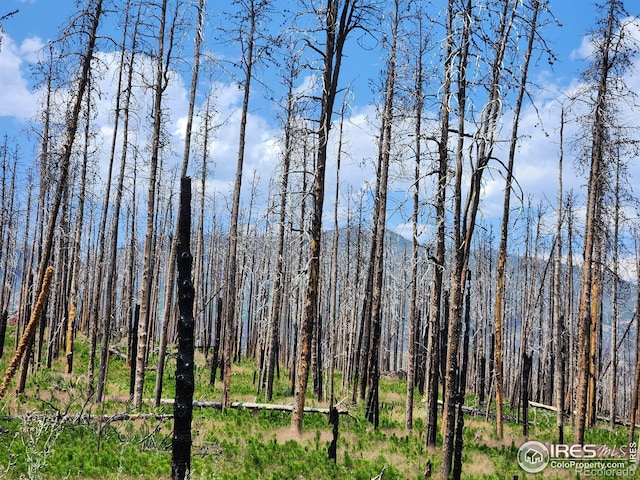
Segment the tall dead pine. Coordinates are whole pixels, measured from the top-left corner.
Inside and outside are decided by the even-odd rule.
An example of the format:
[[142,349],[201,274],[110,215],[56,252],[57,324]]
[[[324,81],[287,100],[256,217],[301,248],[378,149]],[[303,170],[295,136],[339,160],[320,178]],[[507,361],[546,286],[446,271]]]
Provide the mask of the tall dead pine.
[[555,375],[555,386],[557,413],[556,417],[557,437],[557,441],[559,444],[564,442],[564,432],[565,372],[564,359],[565,353],[563,336],[564,332],[564,320],[561,314],[561,295],[560,291],[561,273],[562,240],[563,206],[563,178],[564,108],[561,112],[560,129],[560,149],[558,169],[558,195],[557,214],[556,237],[556,249],[554,263],[553,300],[553,316],[556,372]]
[[[113,135],[110,150],[109,164],[105,192],[105,203],[102,214],[99,234],[100,242],[98,258],[104,258],[104,269],[106,280],[104,292],[100,294],[104,298],[101,323],[103,327],[100,358],[96,391],[96,401],[102,401],[107,379],[109,343],[115,308],[116,296],[114,292],[117,279],[116,265],[120,217],[128,144],[128,127],[129,123],[128,114],[131,95],[132,63],[127,67],[127,52],[131,51],[129,63],[135,58],[135,39],[137,35],[137,24],[133,24],[134,29],[132,45],[127,45],[132,16],[132,0],[128,0],[126,5],[122,39],[122,47],[119,53],[119,61],[117,87],[114,109]],[[119,174],[117,179],[115,200],[111,205],[109,197],[112,182],[111,178],[115,164],[117,140],[123,136]],[[106,222],[109,209],[112,217],[109,235],[110,239],[106,239]],[[121,127],[120,116],[123,116],[123,125],[122,136],[118,133]],[[94,365],[89,365],[92,370]],[[97,320],[98,316],[93,317]]]
[[[166,273],[167,282],[165,288],[164,306],[161,329],[154,397],[154,405],[159,407],[161,399],[167,348],[169,326],[172,316],[174,301],[174,289],[173,282],[175,274],[175,266],[179,233],[177,231],[170,246],[169,263]],[[191,142],[196,93],[199,71],[202,36],[202,25],[204,21],[204,0],[200,0],[197,9],[197,19],[194,52],[189,102],[181,171],[181,178],[185,177],[188,169],[191,147]]]
[[414,392],[416,381],[416,344],[419,318],[418,309],[418,270],[419,236],[418,227],[420,207],[420,186],[422,146],[422,123],[424,103],[424,90],[423,57],[427,49],[423,29],[423,13],[419,7],[417,13],[417,34],[418,48],[416,54],[414,71],[415,81],[413,95],[415,120],[414,169],[412,192],[413,207],[411,219],[412,225],[411,264],[409,288],[410,290],[408,328],[407,377],[407,390],[405,406],[405,428],[409,430],[413,428],[413,414]]
[[454,75],[454,57],[452,53],[457,40],[453,35],[453,24],[456,13],[454,9],[454,2],[450,0],[447,7],[446,34],[446,40],[443,55],[444,76],[442,82],[442,95],[440,105],[440,137],[438,143],[438,184],[435,203],[436,225],[436,246],[435,255],[432,259],[434,263],[434,267],[432,271],[431,292],[429,303],[428,324],[426,343],[427,347],[426,372],[427,377],[425,394],[427,415],[426,423],[425,442],[426,446],[435,446],[437,435],[439,372],[441,368],[440,355],[440,319],[442,315],[442,297],[446,242],[445,227],[447,207],[447,194],[449,153],[448,146],[450,131],[450,113]]
[[240,287],[238,275],[238,241],[239,229],[238,225],[245,153],[247,124],[253,69],[267,48],[261,48],[257,41],[260,36],[260,26],[269,11],[269,1],[246,0],[239,2],[243,10],[240,20],[239,32],[249,31],[246,36],[238,39],[242,46],[243,94],[239,132],[238,151],[231,209],[231,216],[229,222],[229,240],[227,254],[227,262],[225,274],[226,280],[224,295],[223,381],[222,402],[224,409],[230,405],[231,366],[238,320],[238,308],[236,304]]
[[630,56],[629,48],[624,45],[626,37],[620,29],[620,20],[626,13],[620,0],[609,0],[601,7],[605,12],[599,30],[593,35],[594,49],[592,68],[585,72],[586,79],[594,84],[594,98],[591,108],[592,114],[588,117],[590,133],[589,144],[589,170],[583,255],[578,313],[577,370],[574,439],[576,443],[584,443],[585,429],[589,423],[589,416],[595,413],[590,407],[595,387],[593,351],[594,347],[595,307],[594,288],[599,280],[596,276],[600,223],[602,212],[601,206],[606,166],[605,161],[608,145],[608,131],[611,126],[611,114],[614,100],[613,96],[618,86],[613,84],[628,64]]
[[152,307],[152,295],[156,256],[153,250],[156,243],[155,221],[157,208],[156,201],[160,151],[162,147],[163,104],[163,95],[167,85],[170,53],[165,57],[165,50],[167,18],[168,9],[167,0],[162,0],[159,6],[157,44],[155,83],[153,87],[153,121],[147,202],[147,214],[145,232],[143,270],[140,289],[140,313],[137,331],[137,345],[133,397],[133,407],[139,409],[142,404],[147,353],[147,347]]
[[[486,91],[486,102],[479,119],[478,128],[473,134],[474,150],[469,169],[465,166],[468,144],[466,130],[468,124],[466,102],[472,97],[477,84],[469,81],[470,59],[474,57],[478,45],[475,39],[480,23],[474,12],[475,7],[472,1],[466,1],[461,14],[465,17],[460,28],[460,49],[457,54],[456,81],[458,88],[458,107],[459,113],[455,160],[456,165],[453,194],[453,227],[451,289],[445,360],[445,380],[443,400],[443,460],[440,474],[443,479],[448,478],[451,472],[456,420],[456,402],[460,399],[456,390],[456,379],[462,327],[463,291],[466,281],[472,242],[481,196],[483,175],[492,158],[497,139],[499,122],[503,100],[503,90],[504,78],[507,72],[503,63],[514,33],[512,28],[520,2],[503,2],[494,24],[489,15],[484,35],[491,29],[491,35],[495,38],[490,45],[491,54],[485,66],[488,81],[483,87]],[[468,189],[463,189],[462,182],[469,178]],[[463,193],[467,199],[462,204]]]
[[[518,130],[523,103],[527,87],[528,70],[537,32],[540,1],[534,0],[527,48],[524,54],[524,63],[518,89],[518,96],[514,110],[509,153],[506,171],[506,186],[503,204],[503,214],[501,226],[501,233],[496,278],[496,294],[494,314],[495,340],[495,381],[496,403],[496,432],[499,438],[503,438],[503,313],[505,290],[507,253],[508,247],[508,234],[510,218],[514,163],[518,138]],[[508,3],[505,3],[505,22]]]
[[287,62],[287,75],[283,80],[288,92],[286,100],[284,128],[284,137],[280,191],[281,196],[278,217],[278,227],[273,285],[273,296],[271,306],[267,338],[266,382],[265,395],[266,401],[270,401],[273,393],[273,386],[280,341],[280,321],[282,314],[283,298],[285,279],[285,264],[284,259],[286,216],[288,190],[290,169],[295,131],[295,124],[297,109],[297,100],[294,93],[299,66],[299,60],[293,52]]
[[384,238],[386,223],[387,197],[389,171],[392,141],[393,105],[396,77],[396,60],[398,29],[400,21],[400,8],[399,1],[395,0],[395,5],[392,35],[385,82],[384,103],[380,133],[378,158],[376,192],[374,210],[373,237],[372,241],[369,272],[372,276],[372,295],[365,298],[365,302],[371,303],[362,309],[369,312],[370,318],[368,349],[368,389],[366,415],[367,419],[377,428],[379,423],[379,391],[380,361],[379,357],[381,337],[384,260]]
[[191,273],[193,257],[190,251],[191,213],[191,179],[184,176],[181,180],[181,187],[177,229],[176,259],[178,274],[177,281],[179,314],[178,327],[178,352],[176,360],[176,385],[174,409],[174,429],[172,443],[172,479],[187,479],[190,469],[191,439],[191,428],[194,386],[194,318],[193,309],[195,293]]
[[[322,227],[322,219],[325,191],[325,177],[330,128],[345,43],[350,32],[362,22],[363,10],[370,8],[357,0],[327,0],[323,30],[325,41],[323,56],[322,89],[316,158],[311,195],[313,205],[309,235],[310,239],[309,258],[307,270],[308,278],[300,327],[299,349],[291,427],[298,435],[302,435],[302,424],[311,355],[311,344],[315,327],[318,320],[318,298],[320,283],[320,262]],[[319,51],[315,46],[314,50]]]

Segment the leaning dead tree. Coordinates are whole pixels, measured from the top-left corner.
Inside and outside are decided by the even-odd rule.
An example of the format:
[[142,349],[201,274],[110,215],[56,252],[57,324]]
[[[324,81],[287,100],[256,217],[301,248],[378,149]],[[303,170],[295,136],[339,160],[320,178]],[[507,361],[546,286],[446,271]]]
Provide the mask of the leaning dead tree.
[[174,428],[172,444],[172,479],[181,479],[188,478],[190,469],[191,439],[191,428],[194,385],[194,315],[193,311],[194,299],[194,289],[191,273],[193,257],[190,251],[191,213],[191,179],[184,176],[181,180],[180,199],[177,228],[176,259],[178,274],[177,280],[179,313],[178,328],[178,352],[176,360],[176,388],[174,408]]
[[[60,171],[44,234],[43,242],[36,279],[36,286],[35,291],[39,292],[43,290],[46,272],[52,257],[54,242],[55,231],[58,225],[57,221],[63,198],[68,186],[73,149],[81,115],[81,109],[84,96],[88,89],[91,72],[91,66],[96,46],[98,29],[103,11],[103,0],[98,0],[92,3],[84,13],[83,19],[86,20],[86,31],[88,36],[82,56],[82,61],[76,79],[77,83],[75,87],[76,94],[73,99],[68,117],[64,139],[62,157],[60,161]],[[19,390],[24,390],[24,381],[29,363],[25,359],[22,363],[22,368]],[[28,359],[35,337],[35,329],[27,340],[27,355],[23,358]]]
[[22,339],[19,343],[13,358],[8,367],[3,381],[0,387],[0,400],[4,397],[9,384],[16,372],[18,367],[28,348],[28,344],[33,340],[37,325],[44,309],[46,303],[53,274],[53,267],[48,267],[45,272],[42,287],[37,301],[33,311],[32,310],[31,318],[25,329]]

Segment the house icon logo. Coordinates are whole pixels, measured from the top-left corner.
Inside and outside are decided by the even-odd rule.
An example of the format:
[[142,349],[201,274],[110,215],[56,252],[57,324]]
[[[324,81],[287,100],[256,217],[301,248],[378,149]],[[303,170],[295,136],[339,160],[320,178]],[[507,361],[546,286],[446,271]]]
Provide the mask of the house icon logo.
[[542,471],[546,467],[549,462],[550,454],[549,456],[549,451],[545,445],[537,441],[528,441],[519,448],[517,456],[518,462],[521,468],[528,473],[537,473]]

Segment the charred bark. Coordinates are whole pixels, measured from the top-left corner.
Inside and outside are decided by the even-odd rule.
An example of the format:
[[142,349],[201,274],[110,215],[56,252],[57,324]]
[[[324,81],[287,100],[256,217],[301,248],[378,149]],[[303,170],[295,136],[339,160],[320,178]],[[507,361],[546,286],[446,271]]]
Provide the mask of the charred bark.
[[172,479],[188,479],[190,468],[191,442],[191,428],[194,385],[194,322],[193,307],[195,294],[191,274],[193,259],[190,249],[191,211],[191,177],[182,177],[181,182],[180,204],[178,215],[176,254],[176,260],[178,273],[177,280],[179,316],[178,325],[178,353],[176,361],[176,388],[174,408],[174,427],[172,445]]

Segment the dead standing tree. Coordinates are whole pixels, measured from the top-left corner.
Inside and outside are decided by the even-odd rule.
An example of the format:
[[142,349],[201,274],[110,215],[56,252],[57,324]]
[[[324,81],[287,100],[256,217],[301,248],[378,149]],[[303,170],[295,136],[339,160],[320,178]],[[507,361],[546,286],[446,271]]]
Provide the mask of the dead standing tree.
[[388,182],[391,154],[394,98],[396,82],[396,66],[398,31],[398,27],[400,23],[400,0],[395,0],[393,16],[392,33],[386,74],[382,118],[380,129],[376,187],[374,207],[374,219],[369,271],[372,278],[366,282],[372,286],[371,295],[365,295],[363,311],[369,314],[369,318],[365,320],[367,324],[368,338],[365,338],[363,361],[367,363],[366,368],[362,373],[363,383],[367,381],[367,396],[366,417],[377,429],[379,422],[379,392],[380,360],[379,356],[381,339],[384,260],[384,243],[386,220]]
[[193,394],[195,385],[194,370],[194,316],[193,312],[195,296],[191,273],[193,258],[190,249],[191,217],[191,178],[182,176],[177,227],[176,258],[178,273],[177,281],[179,314],[178,327],[178,353],[176,359],[176,379],[174,413],[174,428],[172,444],[172,479],[182,480],[189,477],[190,467],[192,410],[193,406]]
[[[241,25],[238,30],[241,34],[238,40],[242,46],[241,59],[241,66],[244,77],[242,81],[243,97],[241,112],[237,159],[229,228],[229,237],[225,277],[223,315],[223,354],[222,371],[223,379],[222,402],[224,409],[230,405],[231,372],[232,358],[238,321],[238,306],[236,305],[238,297],[238,224],[246,140],[246,133],[249,104],[254,68],[269,49],[269,42],[262,46],[258,42],[261,37],[260,26],[270,12],[270,1],[242,0],[238,2],[243,10],[238,18]],[[217,367],[216,359],[214,358],[212,369]]]
[[[532,12],[530,22],[528,26],[529,32],[527,47],[524,53],[524,62],[521,73],[516,103],[514,108],[509,151],[506,169],[506,185],[503,206],[503,214],[501,226],[501,232],[496,277],[496,290],[494,316],[495,342],[495,357],[494,361],[495,369],[496,416],[496,432],[499,438],[503,438],[503,307],[505,292],[506,269],[509,222],[514,179],[513,174],[518,138],[518,130],[521,112],[527,87],[527,80],[530,61],[537,35],[538,25],[538,17],[541,1],[533,0],[531,7]],[[506,1],[504,13],[506,17],[508,5]],[[515,16],[515,7],[513,7],[511,14]]]
[[636,239],[635,251],[635,260],[637,280],[636,285],[636,334],[635,341],[636,353],[633,384],[632,389],[629,422],[629,429],[628,440],[631,445],[635,440],[635,430],[638,420],[638,413],[640,410],[640,315],[637,314],[640,312],[640,243],[638,242],[639,232],[636,226],[634,238]]
[[[101,294],[104,299],[104,311],[99,312],[102,318],[103,333],[96,391],[96,401],[102,402],[107,373],[108,353],[108,346],[114,307],[113,288],[117,274],[112,259],[117,246],[117,232],[119,221],[122,190],[121,178],[119,175],[116,187],[116,200],[113,206],[113,218],[111,228],[111,244],[106,254],[109,261],[106,265],[107,269],[105,273],[106,281],[104,292],[94,294],[96,313],[99,308],[98,301]],[[113,135],[110,149],[109,162],[104,198],[104,202],[100,223],[98,265],[102,264],[101,258],[105,255],[106,243],[106,229],[107,215],[110,205],[110,192],[112,180],[112,174],[115,163],[119,129],[121,122],[123,91],[127,86],[124,82],[126,70],[127,46],[132,9],[130,0],[126,4],[121,50],[119,58],[117,88],[114,109]],[[127,145],[123,142],[122,151],[121,173],[125,164]],[[73,331],[72,318],[70,318],[68,327],[70,331],[68,335],[68,342],[72,340]],[[128,99],[131,84],[124,95],[124,99]],[[102,279],[97,279],[95,285],[101,285]],[[76,239],[79,243],[79,228]],[[125,119],[125,129],[129,126]],[[125,130],[124,135],[129,135]],[[134,56],[132,48],[131,56]],[[89,367],[93,370],[93,364]]]
[[457,396],[456,380],[458,363],[458,354],[462,316],[462,292],[466,275],[466,267],[464,243],[464,236],[467,231],[462,230],[462,181],[464,173],[465,125],[465,116],[467,96],[467,67],[469,54],[473,12],[471,0],[467,0],[462,11],[458,12],[464,20],[461,27],[456,72],[453,73],[457,84],[458,110],[458,135],[455,153],[455,173],[453,197],[454,208],[453,217],[453,256],[452,277],[447,337],[448,339],[445,361],[445,377],[444,400],[442,431],[443,435],[443,460],[441,468],[441,478],[448,479],[452,466],[454,431]]
[[437,187],[435,204],[436,224],[436,252],[431,258],[434,264],[432,272],[431,288],[428,312],[428,319],[426,344],[427,348],[426,369],[426,389],[425,393],[427,414],[425,442],[427,446],[435,447],[437,435],[437,421],[440,362],[440,322],[443,307],[442,296],[445,261],[446,239],[445,232],[446,222],[448,173],[449,161],[449,144],[452,91],[454,80],[455,57],[453,53],[457,37],[453,35],[454,25],[454,18],[457,14],[453,1],[449,0],[447,8],[447,15],[445,27],[445,46],[443,54],[443,70],[442,93],[440,105],[440,137],[437,143],[438,152],[437,177]]
[[339,81],[340,70],[345,44],[350,33],[357,28],[364,28],[364,21],[366,13],[373,8],[366,3],[358,0],[327,0],[327,6],[324,12],[325,20],[322,28],[325,37],[324,52],[312,43],[308,43],[309,48],[320,54],[323,60],[322,83],[322,93],[320,101],[320,118],[318,130],[318,140],[311,194],[312,204],[311,224],[309,233],[310,243],[307,270],[308,279],[303,301],[303,308],[300,326],[300,333],[298,359],[291,427],[298,435],[302,435],[302,425],[311,354],[311,344],[318,317],[318,296],[320,284],[320,261],[323,207],[324,203],[326,163],[333,108]]
[[173,23],[169,23],[170,38],[167,40],[167,22],[170,21],[168,0],[162,0],[159,9],[157,19],[157,50],[154,55],[155,59],[155,78],[153,88],[153,117],[151,143],[151,156],[149,166],[149,178],[147,198],[147,212],[144,247],[143,270],[140,291],[140,313],[137,331],[137,344],[133,396],[133,407],[138,410],[142,405],[144,381],[147,356],[147,349],[152,307],[152,291],[154,284],[155,260],[154,245],[156,244],[155,221],[157,205],[156,201],[159,165],[162,146],[163,112],[163,103],[164,93],[168,85],[170,64],[172,56],[173,32]]
[[[442,479],[447,479],[451,472],[454,444],[457,404],[464,400],[464,392],[458,392],[458,361],[461,337],[464,299],[463,293],[469,273],[468,268],[474,231],[481,198],[483,176],[494,156],[494,149],[497,142],[498,127],[505,93],[503,87],[510,70],[504,61],[514,34],[513,27],[521,2],[497,2],[488,7],[497,9],[497,21],[491,16],[484,17],[477,15],[472,1],[468,0],[459,13],[462,17],[459,33],[459,49],[456,54],[458,63],[454,73],[457,84],[458,114],[457,140],[455,148],[455,165],[453,199],[453,231],[451,285],[445,364],[443,423],[443,460],[440,474]],[[467,126],[474,109],[468,110],[467,102],[474,94],[485,95],[485,102],[480,114],[475,132],[468,132]],[[486,61],[471,68],[470,59],[483,44],[490,54]],[[470,81],[473,76],[487,78],[487,83],[479,82],[479,90],[474,82]],[[463,181],[469,177],[469,185],[463,189]],[[483,30],[480,40],[474,37]],[[463,206],[463,193],[466,197]]]
[[[16,146],[10,154],[7,135],[0,147],[0,153],[2,174],[0,190],[0,268],[1,272],[0,279],[0,359],[3,353],[8,317],[8,305],[10,301],[12,287],[14,283],[13,275],[10,276],[11,266],[16,260],[17,230],[16,225],[20,220],[14,209],[17,191],[16,184],[16,175],[19,156]],[[13,168],[9,165],[12,158]]]
[[419,6],[415,14],[416,30],[415,35],[417,44],[415,50],[415,62],[412,73],[414,82],[411,97],[415,125],[413,154],[415,161],[412,191],[412,200],[413,206],[411,218],[412,226],[412,239],[410,265],[408,323],[407,376],[407,390],[405,408],[405,428],[409,430],[413,427],[414,392],[416,383],[416,347],[419,330],[418,326],[420,317],[418,309],[419,239],[418,227],[420,208],[420,189],[422,146],[423,142],[422,135],[423,112],[425,100],[424,85],[425,75],[423,71],[424,57],[429,43],[424,31],[422,6]]
[[565,364],[564,319],[561,313],[561,296],[560,291],[561,273],[562,237],[563,211],[563,172],[564,150],[564,108],[561,109],[559,136],[558,181],[558,190],[556,236],[556,248],[554,262],[553,301],[553,319],[555,354],[556,370],[555,383],[556,405],[557,411],[556,415],[557,441],[560,444],[564,442],[564,411],[565,389]]
[[[169,325],[173,312],[174,282],[177,250],[179,237],[178,224],[175,234],[171,242],[166,277],[163,317],[162,320],[154,396],[154,405],[159,407],[161,399],[166,355]],[[203,34],[203,26],[205,13],[204,8],[204,0],[199,0],[196,10],[197,20],[195,30],[194,52],[186,127],[180,178],[186,178],[190,158],[192,131],[196,94],[200,64],[201,46]]]
[[584,443],[585,428],[590,425],[589,418],[595,415],[591,399],[595,397],[595,335],[597,319],[594,315],[597,298],[593,298],[594,292],[598,291],[597,267],[596,262],[599,250],[597,246],[600,233],[602,212],[601,206],[607,175],[605,158],[611,146],[608,141],[610,130],[612,124],[616,98],[627,91],[620,79],[628,67],[634,50],[621,19],[626,15],[623,3],[618,0],[610,0],[600,7],[605,13],[599,24],[599,28],[592,36],[594,50],[591,68],[585,72],[586,79],[593,89],[593,96],[590,106],[590,113],[587,117],[589,135],[587,157],[589,168],[583,258],[578,309],[577,371],[576,388],[576,405],[574,429],[574,442]]
[[283,302],[285,283],[285,261],[284,257],[285,245],[285,233],[290,170],[296,135],[296,122],[300,108],[300,100],[295,93],[295,84],[300,71],[300,53],[293,44],[288,52],[290,56],[285,60],[286,70],[281,81],[287,87],[287,93],[283,115],[283,127],[284,133],[282,159],[282,172],[280,182],[280,197],[278,217],[278,230],[277,234],[272,296],[265,351],[266,360],[265,375],[265,401],[271,401],[273,390],[274,379],[280,346],[280,326],[283,309]]

